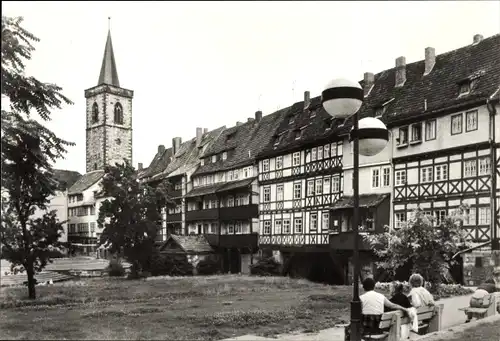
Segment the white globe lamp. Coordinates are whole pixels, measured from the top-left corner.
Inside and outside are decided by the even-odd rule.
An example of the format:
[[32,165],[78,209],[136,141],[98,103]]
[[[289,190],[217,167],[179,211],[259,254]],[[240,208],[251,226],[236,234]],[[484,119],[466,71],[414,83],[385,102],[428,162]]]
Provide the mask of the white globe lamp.
[[340,78],[338,79],[334,79],[328,83],[323,91],[321,100],[324,108],[328,114],[335,118],[345,119],[354,114],[360,109],[364,96],[363,90],[358,82]]
[[[376,118],[371,117],[367,117],[360,120],[357,135],[359,139],[359,154],[366,156],[373,156],[379,153],[387,146],[389,137],[389,133],[387,128],[384,123],[380,120]],[[351,141],[354,136],[352,136],[353,132],[351,129]]]

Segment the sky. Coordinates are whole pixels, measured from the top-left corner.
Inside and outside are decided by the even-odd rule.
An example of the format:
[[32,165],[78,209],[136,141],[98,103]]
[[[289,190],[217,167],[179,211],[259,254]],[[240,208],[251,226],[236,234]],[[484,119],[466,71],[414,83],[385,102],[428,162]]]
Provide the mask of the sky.
[[63,93],[75,103],[53,112],[53,119],[46,124],[59,136],[77,144],[68,150],[66,157],[55,164],[55,168],[85,172],[85,105],[84,90],[97,85],[108,29],[108,16],[121,87],[134,90],[133,109],[133,164],[140,162],[148,166],[161,143],[170,148],[173,137],[179,136],[185,141],[195,136],[197,127],[213,129],[223,126],[230,127],[262,110],[265,115],[303,100],[304,91],[311,91],[311,98],[320,95],[325,83],[334,78],[362,79],[364,72],[377,72],[394,67],[396,57],[405,56],[407,64],[424,59],[425,48],[431,46],[440,54],[472,43],[474,33],[488,37],[500,32],[500,1],[402,1],[364,2],[316,1],[180,2],[133,2],[56,2],[2,1],[3,16],[24,16],[23,26],[39,38],[32,60],[27,63],[26,73],[45,82],[55,83],[63,88]]

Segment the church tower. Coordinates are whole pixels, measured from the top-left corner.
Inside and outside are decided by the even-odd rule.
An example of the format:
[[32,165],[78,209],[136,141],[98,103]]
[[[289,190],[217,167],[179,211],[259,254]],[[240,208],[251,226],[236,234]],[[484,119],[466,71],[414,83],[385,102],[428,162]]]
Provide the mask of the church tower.
[[86,172],[103,169],[105,165],[115,165],[115,163],[123,163],[124,159],[132,163],[132,105],[133,91],[120,87],[110,32],[109,30],[97,86],[85,90],[86,106]]

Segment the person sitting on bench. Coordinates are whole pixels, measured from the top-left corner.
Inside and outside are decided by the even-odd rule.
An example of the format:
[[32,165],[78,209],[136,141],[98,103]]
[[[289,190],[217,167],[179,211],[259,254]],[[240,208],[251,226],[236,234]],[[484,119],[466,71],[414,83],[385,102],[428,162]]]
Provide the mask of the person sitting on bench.
[[[359,297],[362,304],[362,334],[380,334],[379,326],[385,307],[395,310],[400,310],[407,314],[407,309],[397,304],[391,302],[382,294],[375,291],[375,282],[373,278],[369,277],[362,282],[365,293]],[[345,340],[350,340],[350,324],[345,329]]]
[[[473,294],[470,300],[469,304],[471,308],[487,308],[485,300],[486,296],[500,291],[500,267],[496,267],[493,271],[493,279],[488,279],[484,282],[479,285],[476,290]],[[497,310],[500,314],[500,301],[497,304]],[[468,314],[468,318],[466,322],[470,321],[471,317],[471,314]]]

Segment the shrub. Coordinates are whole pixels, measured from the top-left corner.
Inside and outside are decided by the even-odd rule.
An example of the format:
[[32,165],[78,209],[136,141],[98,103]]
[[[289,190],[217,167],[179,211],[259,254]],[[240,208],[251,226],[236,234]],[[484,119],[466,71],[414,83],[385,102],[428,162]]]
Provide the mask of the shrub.
[[276,261],[273,257],[269,257],[269,258],[262,259],[255,264],[251,265],[250,268],[250,272],[252,275],[263,276],[277,276],[281,275],[281,264]]
[[150,274],[153,276],[191,276],[193,273],[193,265],[189,263],[184,255],[175,255],[155,253],[152,258],[151,263]]
[[197,273],[200,275],[212,275],[217,273],[220,269],[220,264],[219,260],[215,258],[207,257],[207,258],[200,261],[197,265]]
[[121,277],[125,275],[125,270],[122,263],[120,259],[111,259],[107,268],[108,275],[112,277]]
[[[438,289],[434,291],[434,299],[451,297],[468,295],[474,292],[472,289],[465,287],[459,284],[440,284]],[[377,282],[375,287],[376,289],[385,293],[390,293],[393,283],[391,282]],[[425,282],[425,288],[430,291],[432,290],[432,284],[429,282]],[[402,282],[403,285],[409,290],[409,286],[408,282]]]

